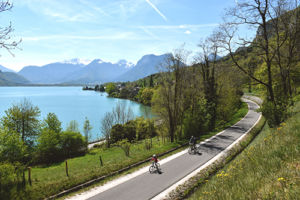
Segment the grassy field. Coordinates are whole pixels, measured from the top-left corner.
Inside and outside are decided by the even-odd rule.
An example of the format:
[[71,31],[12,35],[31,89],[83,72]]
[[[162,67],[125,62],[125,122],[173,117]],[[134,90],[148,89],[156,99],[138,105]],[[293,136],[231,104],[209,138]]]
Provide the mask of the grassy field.
[[[181,145],[183,143],[173,143],[167,142],[163,144],[162,141],[157,138],[152,138],[153,147],[149,150],[145,150],[145,140],[131,146],[130,157],[126,157],[121,148],[117,147],[113,147],[109,149],[101,148],[94,149],[84,156],[71,159],[68,159],[69,177],[66,176],[65,167],[65,162],[58,163],[50,166],[41,167],[41,166],[32,167],[32,186],[27,185],[25,190],[19,189],[16,187],[9,192],[5,193],[6,196],[1,197],[5,199],[44,199],[44,198],[79,184],[101,176],[106,175],[142,160],[144,160],[151,157],[154,153],[157,154],[165,152],[173,148]],[[223,126],[217,129],[220,130],[233,124],[240,120],[247,112],[247,104],[243,103],[239,111],[233,116],[232,120]],[[201,139],[201,141],[217,133],[217,131],[205,134]],[[100,155],[104,164],[102,167],[100,164]],[[26,179],[28,175],[26,171]]]
[[300,102],[294,108],[294,113],[298,112],[279,127],[275,129],[271,129],[266,125],[262,131],[248,147],[239,155],[214,176],[204,181],[196,191],[188,198],[189,200],[204,199],[299,199],[300,195],[300,107]]
[[[32,167],[32,186],[27,186],[26,192],[24,191],[19,191],[9,198],[12,199],[18,199],[22,197],[26,199],[42,199],[63,190],[92,179],[98,177],[108,174],[114,171],[116,171],[129,165],[148,158],[155,153],[161,153],[180,145],[179,143],[173,143],[167,142],[164,144],[156,139],[153,139],[153,148],[149,150],[145,150],[145,144],[142,142],[131,146],[130,157],[126,157],[121,148],[117,147],[113,147],[109,149],[94,149],[84,156],[71,159],[68,159],[69,177],[66,176],[65,168],[65,164],[64,162],[44,167]],[[104,165],[100,166],[100,155]]]

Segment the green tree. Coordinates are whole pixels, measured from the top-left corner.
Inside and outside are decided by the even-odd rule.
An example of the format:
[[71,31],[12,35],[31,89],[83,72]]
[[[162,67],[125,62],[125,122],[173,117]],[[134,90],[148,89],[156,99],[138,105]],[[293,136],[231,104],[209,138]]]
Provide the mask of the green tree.
[[60,133],[62,130],[61,123],[58,119],[58,118],[55,113],[48,113],[47,117],[45,118],[43,123],[42,126],[44,128],[46,128],[53,131],[57,133]]
[[52,129],[44,128],[41,133],[37,141],[37,149],[38,161],[44,163],[51,163],[59,161],[63,159],[62,150],[61,140],[61,136],[60,132],[56,132]]
[[217,103],[218,105],[217,96],[217,87],[216,72],[218,64],[218,54],[220,51],[220,45],[218,44],[219,40],[219,38],[218,34],[212,34],[212,35],[198,45],[201,49],[202,50],[202,54],[200,57],[200,61],[198,64],[200,70],[199,70],[202,77],[202,83],[204,94],[204,96],[206,100],[206,109],[209,113],[211,117],[210,116],[209,125],[209,129],[212,130],[215,128],[216,119],[217,115],[216,110],[217,112]]
[[206,109],[206,100],[203,98],[198,101],[196,105],[192,108],[192,106],[187,110],[186,110],[183,122],[183,127],[184,137],[188,139],[192,136],[194,136],[198,137],[206,131],[208,130],[208,126],[210,119],[211,118]]
[[90,132],[92,128],[92,125],[91,127],[90,122],[86,116],[84,124],[84,130],[83,130],[86,142],[88,143],[91,137]]
[[105,89],[103,85],[100,85],[99,91],[101,92],[105,92]]
[[136,138],[136,125],[134,121],[132,120],[123,125],[124,131],[124,136],[129,142],[133,142]]
[[140,140],[147,138],[148,134],[148,125],[146,121],[143,117],[140,117],[136,119],[136,127],[137,139]]
[[184,105],[184,101],[185,79],[186,66],[185,64],[189,53],[179,48],[174,54],[170,54],[163,65],[165,71],[161,75],[162,80],[160,86],[153,96],[153,102],[152,100],[154,110],[162,119],[168,129],[169,136],[172,142],[174,142],[176,134],[178,128],[182,123],[183,115],[185,107]]
[[[225,50],[229,55],[234,65],[258,84],[264,87],[267,97],[263,106],[266,105],[265,111],[269,109],[267,117],[271,116],[272,120],[269,120],[269,125],[274,126],[279,125],[284,118],[287,104],[282,101],[289,98],[288,94],[291,89],[290,74],[291,67],[295,61],[296,49],[297,41],[299,37],[299,32],[298,5],[298,1],[286,0],[276,0],[272,1],[268,0],[244,0],[238,2],[234,8],[228,10],[226,18],[227,22],[220,26],[220,33],[222,37],[221,41]],[[265,66],[266,73],[266,77],[263,79],[249,71],[247,65],[239,60],[239,54],[244,50],[246,46],[253,48],[253,51]],[[250,40],[244,37],[238,36],[238,29],[240,26],[257,29],[257,33],[255,38]],[[277,82],[279,76],[283,90],[277,91],[278,86]],[[287,14],[287,9],[295,9]],[[279,69],[280,73],[275,72]]]
[[150,88],[154,87],[153,76],[154,75],[150,75],[149,83],[149,87],[152,87]]
[[26,143],[28,145],[32,145],[36,136],[37,136],[39,132],[40,124],[38,118],[40,115],[40,111],[38,107],[37,106],[33,106],[31,102],[27,99],[23,99],[20,103],[12,106],[12,107],[5,111],[5,115],[1,120],[3,126],[7,128],[9,132],[15,132],[19,134],[20,134],[22,141]]
[[15,132],[9,132],[9,130],[0,128],[0,159],[2,162],[5,161],[13,163],[14,162],[22,162],[24,161],[24,157],[26,157],[28,152],[27,153],[27,148],[24,144],[24,143],[21,139],[19,134]]
[[117,89],[117,88],[115,84],[113,83],[108,83],[106,86],[105,91],[110,95],[111,95],[118,90]]
[[146,87],[146,88],[141,89],[138,94],[139,98],[139,100],[142,104],[147,105],[151,105],[151,102],[153,94],[153,89],[149,88]]
[[73,132],[69,130],[65,130],[67,131],[63,131],[61,135],[61,143],[62,149],[64,153],[64,157],[67,158],[73,157],[75,156],[82,155],[86,152],[87,148],[86,150],[87,145],[83,136],[78,132]]
[[120,141],[125,138],[124,134],[125,130],[124,132],[124,126],[123,128],[122,124],[117,124],[113,125],[110,132],[111,132],[111,139],[112,143],[116,143],[116,142]]

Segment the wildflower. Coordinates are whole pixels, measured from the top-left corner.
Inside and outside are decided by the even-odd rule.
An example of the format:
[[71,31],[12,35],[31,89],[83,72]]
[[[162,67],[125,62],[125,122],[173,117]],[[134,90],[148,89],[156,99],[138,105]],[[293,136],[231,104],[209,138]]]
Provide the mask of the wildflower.
[[284,121],[282,124],[281,122],[281,126],[285,126],[286,124]]
[[282,127],[278,127],[277,130],[280,131],[278,130],[282,129]]
[[284,181],[286,180],[282,177],[281,177],[277,179],[280,183],[280,181]]

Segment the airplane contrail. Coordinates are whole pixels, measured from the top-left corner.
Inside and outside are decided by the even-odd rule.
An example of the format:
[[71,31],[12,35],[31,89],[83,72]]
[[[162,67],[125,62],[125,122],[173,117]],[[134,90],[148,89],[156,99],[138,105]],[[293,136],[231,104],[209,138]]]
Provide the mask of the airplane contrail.
[[167,21],[167,19],[165,15],[161,13],[159,9],[151,2],[149,1],[151,0],[145,0],[160,16],[166,21]]

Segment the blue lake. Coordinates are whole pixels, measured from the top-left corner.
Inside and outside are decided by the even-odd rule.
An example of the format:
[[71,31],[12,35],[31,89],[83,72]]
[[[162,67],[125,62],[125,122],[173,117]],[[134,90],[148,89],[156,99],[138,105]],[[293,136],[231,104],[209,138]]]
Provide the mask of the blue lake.
[[101,120],[106,112],[111,112],[113,108],[118,102],[125,103],[132,109],[135,116],[142,116],[147,117],[151,116],[151,108],[132,101],[107,97],[107,94],[93,91],[83,91],[81,87],[0,87],[0,117],[6,115],[4,111],[11,107],[12,105],[20,102],[25,98],[31,101],[33,105],[37,106],[41,109],[41,114],[40,118],[41,120],[45,118],[50,111],[56,114],[62,123],[62,127],[65,129],[71,120],[75,120],[78,122],[81,132],[83,132],[83,126],[86,116],[89,120],[93,128],[91,129],[92,140],[96,140],[102,136],[100,129],[101,124]]

